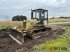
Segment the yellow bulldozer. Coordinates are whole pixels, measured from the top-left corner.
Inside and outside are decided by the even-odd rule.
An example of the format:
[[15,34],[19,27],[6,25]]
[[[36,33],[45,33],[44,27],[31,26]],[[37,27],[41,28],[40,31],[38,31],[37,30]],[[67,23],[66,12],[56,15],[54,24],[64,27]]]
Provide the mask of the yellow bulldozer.
[[32,10],[31,8],[31,20],[23,20],[23,29],[21,31],[17,31],[19,30],[9,28],[5,29],[1,29],[0,32],[2,31],[7,33],[5,33],[6,35],[4,36],[9,36],[10,37],[19,44],[21,45],[28,39],[37,39],[45,35],[47,36],[48,33],[46,33],[51,31],[51,28],[49,27],[47,27],[48,21],[48,10],[42,9],[38,9]]

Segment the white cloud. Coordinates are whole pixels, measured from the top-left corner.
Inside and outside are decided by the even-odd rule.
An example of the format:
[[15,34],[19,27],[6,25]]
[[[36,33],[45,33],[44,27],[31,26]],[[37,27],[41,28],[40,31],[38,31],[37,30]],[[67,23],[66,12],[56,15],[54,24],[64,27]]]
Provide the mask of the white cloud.
[[33,0],[33,2],[35,2],[42,3],[43,5],[43,3],[48,5],[52,7],[57,7],[61,6],[66,3],[66,0]]
[[61,1],[57,1],[54,5],[54,6],[59,7],[64,7],[65,3],[66,5],[66,0],[59,0]]
[[53,5],[58,1],[56,0],[49,0],[48,3],[49,5]]
[[[54,15],[55,16],[59,10],[59,13],[63,13],[65,11],[67,13],[70,10],[70,7],[69,6],[70,6],[70,1],[69,0],[0,0],[0,11],[1,13],[0,14],[1,17],[2,15],[10,15],[10,16],[13,16],[18,14],[26,15],[30,17],[30,9],[35,9],[35,8],[44,8],[49,10],[49,15],[53,16]],[[68,10],[67,12],[65,11],[66,8]],[[27,13],[26,11],[28,11]],[[64,6],[65,6],[65,7]],[[59,15],[60,15],[60,14]]]
[[54,7],[58,7],[63,5],[64,3],[65,5],[66,0],[48,0],[47,5]]

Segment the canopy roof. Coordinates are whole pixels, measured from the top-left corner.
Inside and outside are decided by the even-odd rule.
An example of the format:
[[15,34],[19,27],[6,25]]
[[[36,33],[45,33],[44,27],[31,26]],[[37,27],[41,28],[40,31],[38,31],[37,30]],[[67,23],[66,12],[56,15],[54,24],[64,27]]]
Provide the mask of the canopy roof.
[[49,11],[44,9],[39,8],[39,9],[32,10],[33,9],[30,9],[34,12],[37,11]]

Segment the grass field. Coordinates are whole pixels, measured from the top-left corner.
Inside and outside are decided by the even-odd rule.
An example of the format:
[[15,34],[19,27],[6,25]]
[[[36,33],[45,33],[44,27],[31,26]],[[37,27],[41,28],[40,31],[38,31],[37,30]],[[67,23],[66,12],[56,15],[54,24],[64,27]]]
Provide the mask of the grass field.
[[22,22],[16,21],[0,21],[0,28],[5,28],[9,27],[13,28],[15,26],[21,26],[22,24]]
[[37,50],[36,52],[67,52],[67,47],[69,44],[69,42],[67,38],[58,38],[56,39],[51,41],[47,41],[40,45],[36,46],[35,46]]
[[[23,24],[23,22],[19,21],[0,21],[0,27],[4,27],[2,28],[6,27],[11,26],[11,27],[21,25],[19,24]],[[70,19],[58,18],[54,18],[56,19],[51,19],[47,20],[51,23],[54,22],[70,22]]]
[[[69,26],[65,26],[63,25],[67,25],[69,24],[64,24],[62,25],[56,25],[59,26],[64,26],[65,27],[67,32],[68,32],[69,35],[63,36],[61,37],[63,38],[58,38],[54,40],[48,41],[50,40],[48,40],[42,44],[38,45],[35,46],[36,50],[36,52],[70,52],[70,48],[69,50],[70,46],[69,44],[70,42],[70,27]],[[19,28],[22,28],[22,22],[14,21],[15,22],[9,21],[0,21],[0,28],[4,28],[9,27],[19,26]],[[58,18],[54,19],[49,19],[49,22],[70,22],[70,19],[63,19]]]
[[63,18],[56,18],[54,19],[49,19],[49,22],[70,22],[70,17],[69,19],[65,18],[67,19]]

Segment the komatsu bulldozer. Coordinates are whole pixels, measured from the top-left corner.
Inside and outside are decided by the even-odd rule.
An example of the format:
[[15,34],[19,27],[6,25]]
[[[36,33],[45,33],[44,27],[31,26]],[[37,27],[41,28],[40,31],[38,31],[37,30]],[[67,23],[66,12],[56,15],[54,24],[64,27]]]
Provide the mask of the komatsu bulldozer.
[[[51,28],[45,26],[48,24],[48,10],[42,9],[38,9],[32,10],[31,8],[31,20],[23,20],[23,28],[26,29],[27,33],[30,33],[26,35],[32,38],[32,39],[39,38],[40,36],[44,36],[42,35],[46,33],[47,30],[48,32],[48,28],[50,31]],[[30,35],[29,36],[29,34],[30,34]]]
[[5,29],[1,29],[1,31],[6,32],[6,35],[10,37],[19,44],[22,45],[25,41],[27,39],[36,39],[41,37],[45,35],[43,34],[46,34],[47,31],[51,30],[51,28],[45,26],[48,24],[48,10],[42,9],[38,9],[32,10],[31,8],[31,20],[23,20],[23,29],[21,31],[17,31],[19,30],[9,28]]
[[[42,9],[38,9],[32,10],[31,8],[31,20],[23,20],[23,30],[22,31],[18,33],[17,32],[13,34],[15,35],[16,34],[17,34],[16,37],[18,40],[18,36],[20,40],[22,39],[21,43],[22,42],[24,42],[26,39],[36,39],[42,37],[40,36],[44,36],[44,33],[45,35],[47,31],[51,30],[51,28],[45,26],[48,24],[48,10]],[[20,35],[21,32],[21,35],[23,36],[19,36]],[[14,30],[13,32],[15,32]],[[12,34],[11,33],[11,35],[12,35]],[[18,35],[18,34],[19,34],[19,35]],[[23,40],[24,40],[24,41],[23,41]]]

